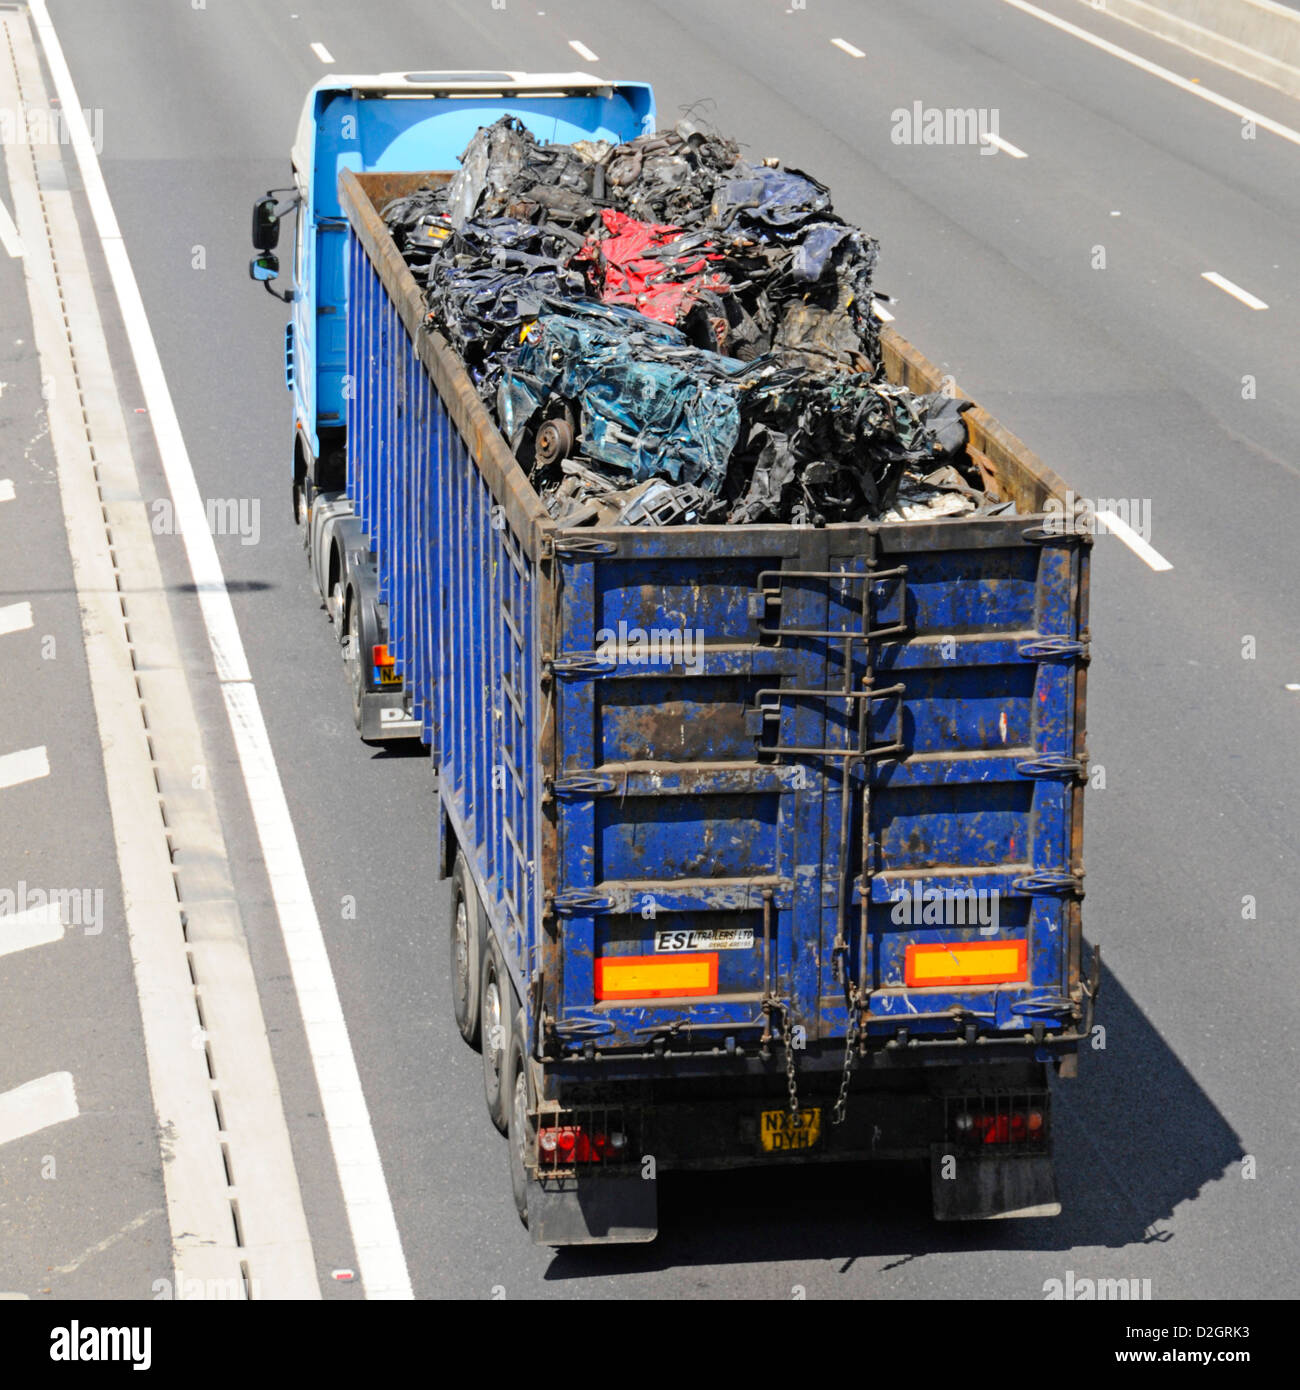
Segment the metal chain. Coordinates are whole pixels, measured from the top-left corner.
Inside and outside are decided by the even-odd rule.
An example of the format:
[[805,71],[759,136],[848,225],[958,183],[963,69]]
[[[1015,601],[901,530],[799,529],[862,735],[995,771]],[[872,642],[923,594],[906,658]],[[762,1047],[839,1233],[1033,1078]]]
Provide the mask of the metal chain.
[[800,1123],[800,1110],[796,1082],[793,1037],[793,1014],[790,1006],[782,1006],[782,1015],[783,1019],[782,1030],[785,1050],[786,1076],[792,1127],[792,1132],[798,1130]]
[[843,1123],[846,1117],[849,1086],[860,1025],[860,1017],[856,1002],[856,989],[846,988],[845,994],[849,1017],[846,1033],[844,1059],[838,1096],[833,1110],[832,1123],[836,1125]]

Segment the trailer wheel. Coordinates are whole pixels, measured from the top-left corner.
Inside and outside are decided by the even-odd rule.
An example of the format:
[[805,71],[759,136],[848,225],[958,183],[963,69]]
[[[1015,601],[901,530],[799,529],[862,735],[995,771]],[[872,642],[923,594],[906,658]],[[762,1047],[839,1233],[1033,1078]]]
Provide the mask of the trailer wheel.
[[508,1112],[508,1145],[511,1187],[517,1213],[524,1226],[528,1226],[527,1198],[528,1184],[527,1159],[535,1143],[534,1127],[529,1117],[536,1108],[530,1069],[524,1043],[525,1021],[521,1008],[516,1014],[510,1037],[506,1074],[510,1101]]
[[463,855],[458,851],[453,868],[453,902],[450,938],[451,987],[454,1015],[459,1032],[465,1042],[474,1047],[480,1044],[480,1008],[479,987],[480,965],[480,916],[478,896]]
[[485,1099],[489,1115],[498,1130],[505,1133],[508,1125],[509,1085],[507,1077],[511,1031],[510,1025],[512,993],[499,949],[489,927],[484,935],[484,948],[482,954],[480,1004],[479,1008],[481,1049]]
[[352,711],[355,726],[359,731],[362,726],[362,698],[365,687],[365,676],[361,658],[360,646],[361,642],[359,608],[360,598],[354,593],[347,603],[343,655],[350,687]]

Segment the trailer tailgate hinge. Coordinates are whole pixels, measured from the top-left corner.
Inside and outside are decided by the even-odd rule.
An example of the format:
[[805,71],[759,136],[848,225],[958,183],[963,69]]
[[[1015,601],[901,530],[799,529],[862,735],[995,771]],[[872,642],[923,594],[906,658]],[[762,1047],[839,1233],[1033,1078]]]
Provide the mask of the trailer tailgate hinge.
[[1085,764],[1078,759],[1063,754],[1043,753],[1027,760],[1016,764],[1016,771],[1023,776],[1037,778],[1054,778],[1086,780],[1087,774]]
[[555,797],[568,797],[587,798],[612,794],[617,790],[618,784],[614,777],[589,772],[571,772],[547,781],[548,792]]
[[557,675],[597,675],[610,673],[614,668],[614,663],[595,652],[560,655],[550,659],[544,663],[547,670]]
[[1080,897],[1084,896],[1082,875],[1061,871],[1042,871],[1016,878],[1013,883],[1014,892],[1030,895],[1066,895]]
[[1083,662],[1090,660],[1090,642],[1070,638],[1063,635],[1044,635],[1022,643],[1018,650],[1021,658],[1043,660],[1079,660]]
[[571,889],[550,897],[549,902],[552,909],[557,914],[585,916],[611,912],[615,910],[616,904],[612,897],[585,889]]

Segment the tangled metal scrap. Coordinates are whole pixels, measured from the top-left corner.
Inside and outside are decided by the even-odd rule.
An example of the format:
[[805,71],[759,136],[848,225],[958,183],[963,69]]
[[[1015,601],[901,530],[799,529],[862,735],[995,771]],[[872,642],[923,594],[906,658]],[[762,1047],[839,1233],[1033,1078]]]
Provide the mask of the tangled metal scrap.
[[965,458],[964,402],[891,385],[883,374],[871,283],[878,243],[834,214],[826,186],[798,170],[744,161],[736,144],[686,123],[627,143],[539,144],[516,118],[504,117],[475,134],[452,181],[392,201],[383,214],[396,243],[426,294],[430,320],[461,355],[479,392],[554,516],[565,524],[802,523],[956,514],[990,506]]

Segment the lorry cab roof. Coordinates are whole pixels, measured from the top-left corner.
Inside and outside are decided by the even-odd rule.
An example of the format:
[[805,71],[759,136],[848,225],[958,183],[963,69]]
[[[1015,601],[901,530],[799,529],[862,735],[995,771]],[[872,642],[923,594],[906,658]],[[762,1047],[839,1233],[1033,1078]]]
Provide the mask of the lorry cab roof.
[[[625,138],[653,129],[654,119],[653,95],[649,84],[605,78],[583,71],[534,73],[520,71],[430,70],[373,74],[332,74],[319,80],[307,93],[292,150],[293,167],[300,177],[309,177],[313,168],[319,116],[328,103],[319,99],[326,93],[345,94],[354,99],[441,99],[449,101],[498,102],[514,94],[525,100],[554,102],[558,98],[583,98],[604,103],[621,96],[630,106],[636,127]],[[564,138],[569,132],[558,127],[553,138]],[[481,123],[489,124],[495,115],[488,114]],[[377,167],[367,161],[365,168]]]

